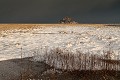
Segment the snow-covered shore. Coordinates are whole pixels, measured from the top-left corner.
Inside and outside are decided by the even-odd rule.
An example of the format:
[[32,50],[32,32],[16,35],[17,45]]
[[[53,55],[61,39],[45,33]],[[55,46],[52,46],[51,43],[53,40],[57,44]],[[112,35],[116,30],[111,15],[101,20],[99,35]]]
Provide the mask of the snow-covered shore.
[[120,55],[120,28],[118,27],[99,27],[93,26],[95,27],[81,26],[67,26],[63,27],[59,26],[51,26],[47,27],[41,26],[39,28],[27,29],[17,29],[11,30],[1,31],[0,36],[0,60],[4,60],[16,58],[20,58],[22,53],[22,57],[29,57],[34,56],[40,54],[44,54],[47,48],[48,51],[55,48],[59,48],[68,50],[74,53],[77,50],[79,50],[84,53],[89,53],[87,52],[94,54],[103,54],[103,52],[112,51],[113,55],[112,54],[112,59],[118,59],[119,56],[117,55]]

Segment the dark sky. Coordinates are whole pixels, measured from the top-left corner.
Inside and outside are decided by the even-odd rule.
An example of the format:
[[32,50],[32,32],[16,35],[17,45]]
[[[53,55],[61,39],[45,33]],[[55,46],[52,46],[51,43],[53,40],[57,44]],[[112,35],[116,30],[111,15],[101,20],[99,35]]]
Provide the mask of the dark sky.
[[0,0],[0,23],[57,23],[59,20],[65,16],[69,16],[73,18],[78,22],[81,23],[120,23],[120,0]]

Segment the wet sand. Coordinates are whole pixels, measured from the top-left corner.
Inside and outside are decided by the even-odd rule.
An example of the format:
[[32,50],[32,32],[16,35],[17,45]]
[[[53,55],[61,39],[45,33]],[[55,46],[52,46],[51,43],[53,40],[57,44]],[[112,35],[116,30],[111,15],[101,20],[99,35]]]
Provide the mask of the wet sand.
[[36,75],[40,74],[50,68],[48,65],[43,63],[44,62],[37,62],[31,61],[31,58],[25,58],[23,59],[14,59],[2,61],[0,61],[0,80],[21,80],[22,77],[24,79],[22,80],[27,80],[25,79],[31,76],[32,77]]

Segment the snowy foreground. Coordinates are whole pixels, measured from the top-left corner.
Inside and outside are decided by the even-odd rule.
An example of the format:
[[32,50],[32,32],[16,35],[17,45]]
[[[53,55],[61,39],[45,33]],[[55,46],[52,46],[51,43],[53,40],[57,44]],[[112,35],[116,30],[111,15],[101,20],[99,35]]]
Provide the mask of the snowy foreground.
[[112,54],[110,54],[110,58],[114,60],[116,60],[120,59],[120,27],[116,27],[106,26],[101,27],[93,26],[95,27],[82,26],[78,25],[80,26],[52,26],[48,27],[44,26],[39,26],[38,28],[28,29],[18,29],[1,31],[0,34],[0,60],[7,60],[9,59],[29,57],[36,56],[35,59],[38,60],[42,60],[40,59],[39,59],[38,55],[43,55],[47,52],[45,51],[49,52],[52,49],[59,48],[73,53],[76,54],[76,51],[79,51],[83,53],[84,54],[96,54],[101,55],[106,53],[106,55],[109,50]]

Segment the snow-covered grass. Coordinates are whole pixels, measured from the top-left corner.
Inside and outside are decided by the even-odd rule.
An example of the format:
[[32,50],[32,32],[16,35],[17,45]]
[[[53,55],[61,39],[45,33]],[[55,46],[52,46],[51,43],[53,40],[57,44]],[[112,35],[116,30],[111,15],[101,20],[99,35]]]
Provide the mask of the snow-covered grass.
[[100,26],[95,25],[91,25],[94,27],[90,27],[86,25],[85,26],[81,25],[70,25],[66,26],[60,25],[55,26],[53,25],[49,25],[49,27],[47,27],[44,25],[38,25],[37,28],[21,29],[16,29],[10,30],[0,31],[0,60],[4,60],[16,58],[21,58],[21,54],[23,58],[24,57],[28,57],[36,56],[38,57],[35,57],[36,60],[40,60],[38,56],[41,55],[42,55],[43,57],[46,52],[46,49],[48,53],[49,52],[54,49],[58,48],[67,51],[71,52],[71,54],[76,54],[76,51],[79,51],[84,54],[94,54],[101,55],[106,54],[106,56],[109,50],[110,52],[110,59],[115,60],[116,60],[120,59],[120,27],[104,26],[100,25]]

